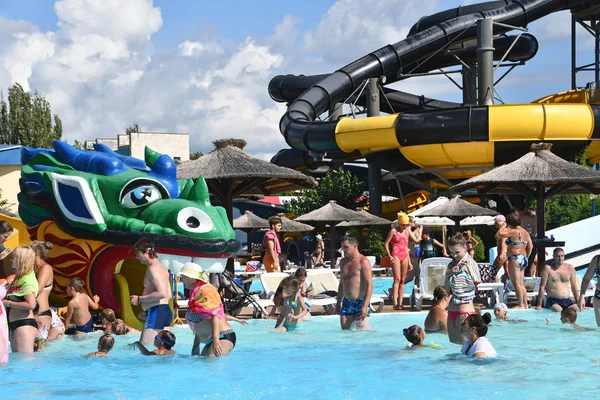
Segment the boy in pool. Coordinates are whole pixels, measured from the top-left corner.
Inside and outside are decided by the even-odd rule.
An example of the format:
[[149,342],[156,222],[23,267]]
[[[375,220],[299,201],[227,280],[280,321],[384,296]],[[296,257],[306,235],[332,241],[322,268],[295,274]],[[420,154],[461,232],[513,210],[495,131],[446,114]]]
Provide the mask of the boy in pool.
[[574,328],[580,331],[593,331],[596,329],[592,328],[582,327],[576,323],[577,317],[577,311],[573,308],[564,308],[561,312],[561,320],[562,324],[570,324]]
[[426,333],[423,328],[418,325],[413,325],[408,328],[403,329],[403,334],[406,339],[409,343],[407,345],[408,348],[413,348],[417,346],[420,346],[436,348],[440,346],[432,342],[428,344],[425,344],[424,341],[426,337]]
[[276,322],[275,329],[279,331],[295,331],[302,328],[302,319],[308,312],[304,302],[303,298],[299,293],[299,289],[300,285],[297,279],[293,277],[286,277],[282,282],[282,310]]
[[89,308],[96,310],[98,310],[100,298],[96,295],[91,298],[86,294],[82,292],[84,286],[83,281],[77,277],[69,280],[66,290],[68,297],[72,297],[68,304],[65,319],[66,334],[70,334],[89,333],[93,327],[93,320]]
[[97,345],[98,351],[90,353],[85,356],[86,358],[97,357],[106,357],[108,353],[112,350],[115,342],[114,338],[109,334],[105,334],[100,337]]
[[139,341],[134,342],[129,345],[130,348],[138,348],[142,354],[146,356],[157,355],[170,355],[175,354],[175,351],[171,349],[173,348],[176,342],[176,336],[171,332],[166,330],[162,330],[155,336],[154,341],[155,350],[150,351]]

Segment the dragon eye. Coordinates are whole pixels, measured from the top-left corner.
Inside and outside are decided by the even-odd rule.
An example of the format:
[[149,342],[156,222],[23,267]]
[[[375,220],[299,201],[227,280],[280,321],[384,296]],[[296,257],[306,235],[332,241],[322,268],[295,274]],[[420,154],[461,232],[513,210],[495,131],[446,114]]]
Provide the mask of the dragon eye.
[[148,205],[152,203],[162,199],[163,197],[160,190],[156,186],[149,184],[145,184],[131,189],[125,192],[121,200],[121,204],[127,207],[131,208],[135,208]]

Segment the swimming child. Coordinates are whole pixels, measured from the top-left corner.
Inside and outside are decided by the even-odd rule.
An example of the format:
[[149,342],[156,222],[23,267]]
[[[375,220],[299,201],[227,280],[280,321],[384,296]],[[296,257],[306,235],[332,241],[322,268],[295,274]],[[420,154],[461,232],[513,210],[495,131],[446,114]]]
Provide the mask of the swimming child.
[[435,348],[439,348],[440,346],[433,342],[427,344],[423,343],[426,337],[426,333],[424,329],[418,325],[413,325],[408,328],[403,329],[403,334],[406,339],[409,343],[407,344],[407,348],[413,348],[417,346],[430,347]]
[[116,318],[114,310],[107,308],[100,313],[100,317],[101,325],[99,328],[103,329],[107,333],[111,333],[117,335],[122,335],[130,333],[139,333],[140,331],[133,328],[120,319]]
[[146,356],[157,355],[171,355],[176,353],[172,348],[176,343],[176,339],[175,335],[171,332],[166,330],[162,330],[155,336],[154,341],[155,350],[150,351],[139,341],[134,342],[129,345],[130,348],[138,348],[142,354]]
[[[582,327],[576,323],[577,317],[577,311],[573,308],[563,308],[561,312],[561,320],[562,324],[570,324],[574,328],[580,331],[593,331],[596,329],[592,328]],[[549,323],[548,319],[547,321],[548,325]]]
[[114,346],[115,341],[111,334],[103,334],[99,339],[97,347],[98,351],[90,353],[85,356],[86,358],[97,357],[106,357],[109,352],[111,351]]
[[286,277],[282,282],[282,311],[277,320],[275,327],[276,330],[283,331],[295,331],[302,328],[302,317],[305,316],[308,312],[302,296],[299,293],[299,289],[300,285],[298,280],[293,277]]
[[67,313],[65,319],[65,325],[67,328],[66,334],[72,334],[87,333],[91,331],[93,327],[93,320],[89,308],[98,309],[100,298],[96,295],[91,298],[86,294],[82,292],[84,286],[83,281],[77,277],[69,280],[66,291],[68,296],[73,298],[69,302],[67,308]]
[[[508,309],[509,311],[508,306],[504,303],[497,303],[494,307],[494,314],[497,320],[505,321],[511,323],[520,323],[527,322],[527,320],[519,319],[515,319],[509,318],[507,317]],[[490,317],[490,322],[491,320],[491,315]]]

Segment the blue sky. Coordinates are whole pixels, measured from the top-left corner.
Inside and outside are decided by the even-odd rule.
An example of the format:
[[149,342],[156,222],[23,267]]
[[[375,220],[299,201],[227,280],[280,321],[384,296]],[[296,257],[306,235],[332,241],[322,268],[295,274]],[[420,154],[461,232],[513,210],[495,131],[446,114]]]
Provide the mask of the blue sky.
[[[357,0],[252,1],[132,0],[1,0],[0,5],[0,87],[6,88],[16,81],[47,96],[55,112],[63,119],[65,136],[69,141],[114,136],[136,120],[144,130],[190,133],[193,149],[210,150],[212,140],[222,137],[243,137],[249,142],[248,151],[266,160],[286,145],[278,131],[278,121],[286,107],[271,101],[266,90],[269,80],[277,74],[309,74],[330,72],[386,44],[400,41],[419,17],[461,5],[480,2],[464,0],[382,0],[370,3]],[[504,101],[511,103],[528,102],[545,95],[570,89],[570,14],[562,11],[531,24],[530,29],[540,43],[538,55],[525,66],[516,69],[496,88]],[[459,100],[461,95],[445,77],[406,80],[398,88],[405,91],[453,101]],[[592,61],[593,49],[590,35],[581,32],[579,64]],[[579,86],[593,79],[589,74],[578,79]]]

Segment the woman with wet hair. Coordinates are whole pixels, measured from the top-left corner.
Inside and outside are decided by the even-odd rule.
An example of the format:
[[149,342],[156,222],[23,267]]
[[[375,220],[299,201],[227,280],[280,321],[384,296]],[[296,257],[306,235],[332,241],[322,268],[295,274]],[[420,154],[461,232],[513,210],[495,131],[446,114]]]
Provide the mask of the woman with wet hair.
[[461,325],[463,334],[467,339],[462,348],[461,353],[470,357],[479,358],[496,357],[497,354],[494,348],[486,336],[488,329],[488,325],[491,320],[491,315],[487,313],[483,316],[476,314],[469,315]]
[[35,253],[35,261],[34,270],[38,283],[37,301],[39,305],[37,316],[46,329],[50,331],[52,319],[52,313],[50,309],[49,297],[53,287],[53,282],[54,278],[53,269],[51,265],[47,263],[48,255],[49,250],[53,247],[52,243],[45,241],[36,241],[31,242],[31,247]]

